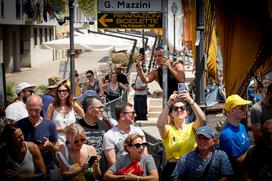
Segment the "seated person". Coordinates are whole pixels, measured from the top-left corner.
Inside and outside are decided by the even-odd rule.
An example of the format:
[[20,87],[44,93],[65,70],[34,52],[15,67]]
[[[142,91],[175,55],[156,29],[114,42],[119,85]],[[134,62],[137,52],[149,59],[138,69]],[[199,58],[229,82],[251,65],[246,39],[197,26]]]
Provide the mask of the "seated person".
[[[93,146],[85,144],[86,140],[86,136],[82,127],[79,124],[73,123],[67,126],[65,131],[67,140],[65,145],[61,147],[61,151],[57,153],[57,157],[62,174],[65,180],[75,178],[79,179],[84,176],[85,180],[89,180],[93,181],[101,177],[101,172],[99,166],[99,159],[97,156],[96,150]],[[92,157],[92,163],[88,162]]]
[[131,134],[125,139],[124,144],[124,148],[128,153],[128,154],[120,156],[120,157],[110,168],[105,174],[104,176],[104,180],[144,180],[148,181],[149,180],[159,180],[158,173],[154,160],[152,156],[144,153],[144,149],[147,145],[148,144],[143,142],[143,138],[141,135],[135,134]]
[[196,136],[197,148],[189,153],[181,157],[178,162],[172,174],[175,181],[182,180],[190,181],[199,180],[215,181],[220,180],[228,180],[227,177],[233,174],[232,168],[229,160],[225,152],[220,150],[216,150],[214,147],[216,140],[215,136],[215,132],[212,128],[207,126],[199,127],[196,132]]

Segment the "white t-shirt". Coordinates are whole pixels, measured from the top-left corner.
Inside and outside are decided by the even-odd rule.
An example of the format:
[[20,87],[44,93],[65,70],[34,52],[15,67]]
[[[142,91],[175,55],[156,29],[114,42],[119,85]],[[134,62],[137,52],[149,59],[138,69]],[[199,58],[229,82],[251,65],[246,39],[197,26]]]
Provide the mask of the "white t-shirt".
[[8,106],[5,111],[6,117],[7,118],[12,119],[16,121],[20,120],[21,119],[25,118],[29,116],[27,111],[26,106],[22,101],[17,101],[13,103]]
[[[137,88],[139,88],[143,86],[147,86],[147,85],[147,84],[142,82],[140,76],[138,76],[136,77],[135,86]],[[146,89],[142,91],[136,90],[135,91],[135,95],[147,95],[147,87],[146,88]]]
[[125,133],[116,127],[111,128],[110,130],[105,133],[103,140],[103,150],[114,149],[115,149],[116,157],[118,159],[120,155],[125,155],[126,153],[126,151],[124,149],[124,141],[130,133],[131,134],[138,134],[144,137],[144,142],[146,141],[144,132],[138,127],[131,125],[130,128],[129,133]]

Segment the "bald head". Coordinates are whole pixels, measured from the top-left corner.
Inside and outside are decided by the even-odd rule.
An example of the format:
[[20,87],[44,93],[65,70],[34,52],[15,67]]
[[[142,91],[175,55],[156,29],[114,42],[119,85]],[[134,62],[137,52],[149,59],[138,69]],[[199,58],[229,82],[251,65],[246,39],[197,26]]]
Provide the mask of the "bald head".
[[28,98],[26,104],[26,108],[28,112],[29,116],[29,119],[32,120],[39,120],[40,118],[40,112],[42,109],[42,100],[40,96],[33,94],[29,97]]

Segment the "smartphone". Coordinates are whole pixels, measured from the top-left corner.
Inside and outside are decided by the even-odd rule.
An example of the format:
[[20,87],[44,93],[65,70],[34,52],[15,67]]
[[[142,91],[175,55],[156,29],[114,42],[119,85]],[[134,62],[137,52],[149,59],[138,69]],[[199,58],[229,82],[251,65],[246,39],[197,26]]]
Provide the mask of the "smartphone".
[[97,158],[97,156],[91,156],[88,161],[89,166],[91,167],[94,163]]
[[33,142],[38,145],[43,145],[44,144],[42,140],[39,140],[37,139]]
[[186,84],[184,83],[178,83],[178,94],[181,94],[185,89],[186,91]]
[[144,48],[140,48],[139,52],[143,57],[144,60],[145,52]]

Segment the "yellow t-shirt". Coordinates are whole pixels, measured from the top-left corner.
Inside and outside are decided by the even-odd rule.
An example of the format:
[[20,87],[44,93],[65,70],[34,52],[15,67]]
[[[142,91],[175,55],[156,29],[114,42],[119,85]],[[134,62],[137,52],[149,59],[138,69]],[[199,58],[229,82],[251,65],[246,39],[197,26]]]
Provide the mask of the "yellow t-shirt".
[[[80,96],[81,95],[80,91],[80,87],[77,81],[75,83],[75,96]],[[70,79],[69,81],[68,79],[66,84],[70,87],[71,87],[71,84]]]
[[162,140],[163,145],[165,150],[166,158],[166,160],[174,159],[178,159],[182,156],[186,154],[195,149],[197,145],[195,139],[195,132],[192,127],[193,123],[191,123],[185,125],[184,129],[178,131],[174,125],[169,125],[169,129],[167,137]]

